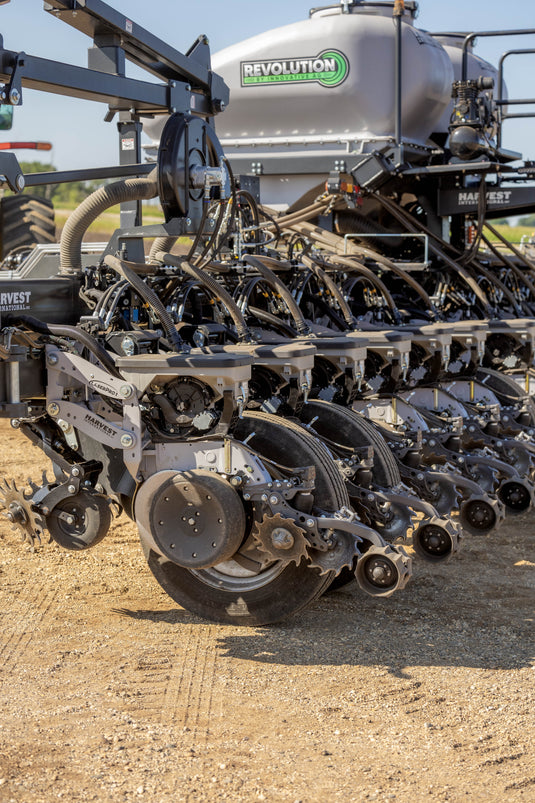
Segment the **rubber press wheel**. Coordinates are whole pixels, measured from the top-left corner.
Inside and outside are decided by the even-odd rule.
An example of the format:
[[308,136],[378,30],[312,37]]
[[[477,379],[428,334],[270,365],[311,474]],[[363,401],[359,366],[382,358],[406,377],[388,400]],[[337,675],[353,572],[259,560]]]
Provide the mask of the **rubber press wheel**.
[[[168,595],[186,609],[204,618],[223,623],[252,626],[274,623],[303,609],[329,586],[333,576],[331,572],[321,575],[318,570],[309,568],[304,558],[299,564],[274,561],[266,567],[255,572],[247,570],[237,561],[231,560],[207,569],[195,570],[183,568],[144,546],[150,570]],[[333,513],[349,502],[341,475],[325,447],[298,425],[265,413],[247,412],[238,423],[233,434],[239,441],[248,438],[247,445],[260,456],[279,464],[292,468],[314,465],[316,470],[316,481],[313,496],[314,508]]]
[[327,401],[313,400],[304,405],[300,414],[300,418],[303,423],[311,425],[315,432],[320,436],[335,442],[339,442],[348,447],[355,447],[372,446],[374,451],[373,479],[376,484],[384,488],[395,487],[401,482],[398,465],[391,451],[382,437],[368,420],[358,413]]

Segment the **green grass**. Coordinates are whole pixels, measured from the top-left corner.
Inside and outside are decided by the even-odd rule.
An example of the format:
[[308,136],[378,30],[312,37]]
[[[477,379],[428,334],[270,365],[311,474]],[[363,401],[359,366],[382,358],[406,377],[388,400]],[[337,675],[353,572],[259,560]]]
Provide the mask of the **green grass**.
[[[120,226],[120,219],[119,206],[118,205],[102,213],[93,224],[89,227],[88,232],[97,233],[110,236]],[[143,212],[143,223],[149,225],[164,222],[164,217],[162,211],[157,207],[144,207]],[[72,210],[62,208],[55,210],[56,227],[58,232],[63,228]]]
[[[508,240],[513,243],[517,244],[522,241],[522,237],[529,238],[533,235],[535,230],[534,227],[498,225],[494,226],[490,220],[491,225],[498,231]],[[485,236],[491,241],[495,242],[498,239],[487,230],[485,230]]]

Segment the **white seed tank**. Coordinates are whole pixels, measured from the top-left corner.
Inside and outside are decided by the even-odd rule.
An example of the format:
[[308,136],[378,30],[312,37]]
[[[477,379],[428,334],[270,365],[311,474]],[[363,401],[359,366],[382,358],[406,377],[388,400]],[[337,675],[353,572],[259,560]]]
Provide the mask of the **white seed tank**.
[[[356,5],[341,5],[311,11],[309,19],[269,31],[224,49],[213,56],[213,69],[223,76],[232,93],[229,110],[218,121],[218,136],[224,140],[249,141],[258,139],[284,143],[297,139],[313,144],[324,143],[324,147],[348,142],[357,143],[393,136],[395,101],[395,33],[392,3],[363,3]],[[447,53],[436,39],[414,27],[411,13],[406,12],[402,20],[402,134],[406,141],[425,145],[450,101],[453,70]]]

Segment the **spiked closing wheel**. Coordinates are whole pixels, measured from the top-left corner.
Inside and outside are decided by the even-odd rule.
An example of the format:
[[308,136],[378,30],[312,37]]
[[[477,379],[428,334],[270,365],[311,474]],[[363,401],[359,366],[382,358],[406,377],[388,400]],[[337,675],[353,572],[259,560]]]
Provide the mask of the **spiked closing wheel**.
[[4,508],[2,515],[13,525],[12,529],[21,533],[22,541],[28,544],[33,552],[36,546],[40,545],[44,527],[44,522],[39,513],[32,509],[32,498],[38,487],[30,481],[30,490],[19,490],[14,480],[10,482],[4,479],[0,484],[0,503]]
[[294,562],[297,566],[307,554],[307,543],[304,530],[296,524],[294,520],[277,513],[273,515],[264,515],[261,522],[256,522],[252,531],[254,540],[260,551],[272,560],[279,560],[285,563]]

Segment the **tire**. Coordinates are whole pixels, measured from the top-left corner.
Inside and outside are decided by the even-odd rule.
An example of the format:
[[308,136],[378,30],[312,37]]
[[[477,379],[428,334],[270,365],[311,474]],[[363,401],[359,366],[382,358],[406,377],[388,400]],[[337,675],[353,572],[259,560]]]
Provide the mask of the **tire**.
[[52,243],[56,242],[54,212],[52,203],[44,199],[26,195],[4,197],[0,203],[0,217],[1,255],[2,259],[15,249],[23,247],[29,247],[39,244]]
[[327,401],[313,400],[304,405],[300,414],[300,419],[307,424],[317,417],[312,426],[319,436],[334,441],[340,441],[340,435],[343,434],[343,446],[372,446],[374,450],[373,480],[378,485],[385,488],[396,487],[401,481],[398,465],[385,441],[372,424],[358,413]]
[[[300,417],[303,422],[308,424],[315,420],[312,426],[319,436],[324,437],[332,441],[340,441],[340,434],[343,434],[343,445],[350,446],[373,446],[374,452],[373,480],[378,485],[385,488],[394,487],[400,483],[401,479],[396,461],[386,444],[384,440],[371,423],[358,413],[335,404],[320,400],[313,400],[303,406]],[[353,582],[355,578],[353,570],[346,567],[334,578],[328,589],[329,592],[337,590]]]
[[[322,594],[332,581],[333,573],[320,575],[318,570],[309,568],[304,558],[299,565],[273,563],[264,570],[250,577],[233,575],[225,567],[197,570],[184,569],[151,550],[145,549],[149,567],[155,578],[169,596],[189,611],[209,620],[234,625],[256,626],[274,623],[303,609]],[[316,469],[316,485],[314,493],[314,507],[332,513],[350,502],[340,473],[324,446],[313,438],[298,425],[265,413],[246,412],[235,428],[234,435],[240,440],[248,437],[248,446],[262,457],[292,468],[314,465]]]

